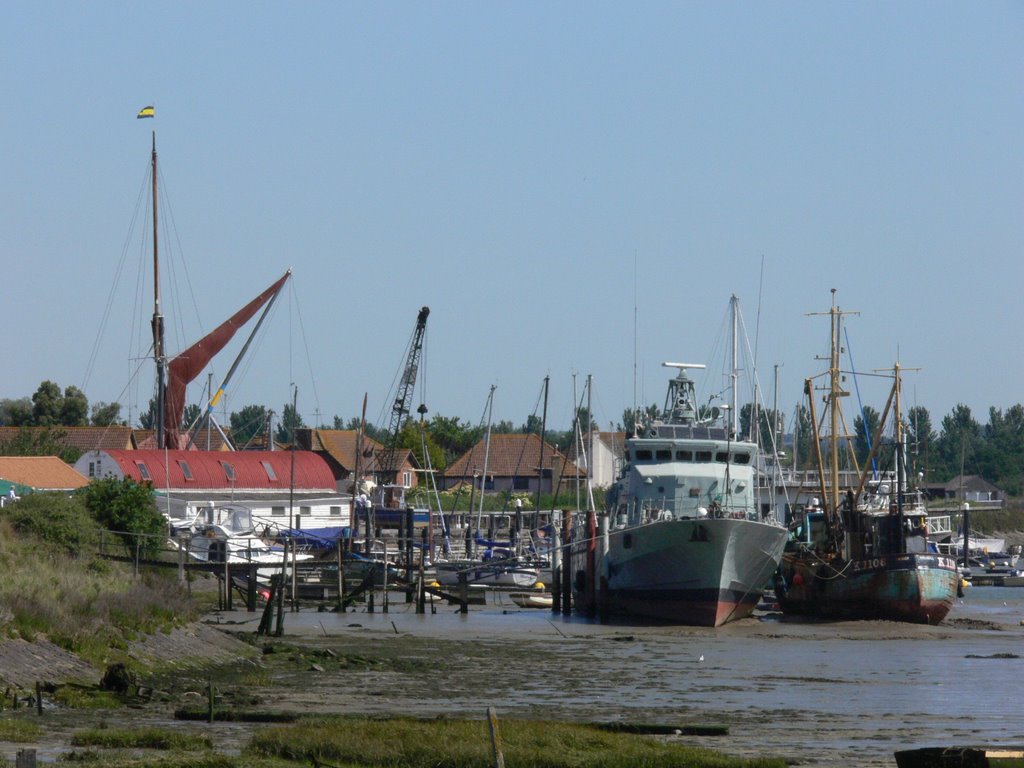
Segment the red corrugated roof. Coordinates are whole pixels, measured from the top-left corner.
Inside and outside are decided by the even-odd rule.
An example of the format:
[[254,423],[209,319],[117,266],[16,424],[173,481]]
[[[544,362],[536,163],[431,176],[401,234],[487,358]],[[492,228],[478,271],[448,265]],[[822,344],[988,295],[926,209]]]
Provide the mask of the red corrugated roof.
[[[139,481],[150,480],[157,489],[168,488],[184,490],[245,489],[288,489],[292,487],[301,491],[313,491],[336,492],[335,479],[326,461],[315,453],[304,451],[294,451],[294,487],[291,483],[293,451],[217,451],[109,450],[108,454],[116,461],[125,475]],[[186,465],[191,478],[186,478]],[[234,480],[228,474],[233,470]]]

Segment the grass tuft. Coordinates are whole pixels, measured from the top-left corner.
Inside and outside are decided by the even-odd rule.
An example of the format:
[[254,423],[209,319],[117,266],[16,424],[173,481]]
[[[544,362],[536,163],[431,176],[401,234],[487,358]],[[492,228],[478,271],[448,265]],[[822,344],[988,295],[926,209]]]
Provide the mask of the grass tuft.
[[[268,728],[255,735],[246,753],[255,756],[272,756],[297,761],[390,768],[489,768],[494,762],[487,723],[482,720],[420,720],[409,718],[376,719],[343,717],[312,720],[293,725]],[[522,768],[610,768],[626,765],[642,768],[782,768],[787,764],[782,759],[745,759],[729,757],[710,750],[672,744],[636,735],[606,732],[588,725],[507,719],[499,724],[506,764]]]

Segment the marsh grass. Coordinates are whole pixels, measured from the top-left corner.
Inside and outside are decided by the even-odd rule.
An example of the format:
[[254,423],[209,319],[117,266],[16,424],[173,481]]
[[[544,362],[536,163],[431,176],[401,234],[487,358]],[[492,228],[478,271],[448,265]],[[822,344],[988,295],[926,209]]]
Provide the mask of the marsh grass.
[[[321,761],[341,765],[399,768],[490,768],[494,762],[487,721],[397,718],[388,719],[343,717],[304,721],[294,725],[268,728],[255,735],[245,755],[270,756],[305,762]],[[539,721],[509,720],[500,722],[500,733],[506,764],[522,768],[613,768],[626,765],[637,768],[784,768],[785,760],[768,758],[751,760],[729,757],[711,750],[667,743],[647,737],[603,731],[587,725]]]
[[90,686],[60,686],[53,695],[53,700],[60,705],[72,709],[86,710],[91,709],[111,709],[121,706],[122,700],[117,694]]
[[[67,752],[61,756],[60,763],[67,764],[89,766],[102,766],[102,768],[297,768],[296,764],[274,759],[256,758],[258,759],[222,755],[212,752],[190,752],[140,756],[126,752],[91,750]],[[0,760],[0,766],[7,766],[4,762]]]
[[195,751],[212,749],[213,745],[212,741],[208,736],[176,730],[153,728],[129,729],[107,728],[96,728],[77,732],[71,739],[72,746],[85,747],[98,747],[106,749],[143,749],[166,750],[186,750]]
[[10,718],[0,719],[0,741],[4,741],[16,743],[21,742],[31,742],[37,740],[41,734],[42,730],[39,724],[33,720]]
[[[31,642],[41,636],[95,664],[123,659],[129,641],[141,633],[153,633],[196,618],[200,612],[170,575],[144,572],[135,577],[128,565],[100,560],[95,554],[96,522],[74,505],[81,503],[60,494],[36,494],[0,511],[0,570],[5,574],[0,583],[0,637],[19,637]],[[89,532],[73,532],[84,527]]]

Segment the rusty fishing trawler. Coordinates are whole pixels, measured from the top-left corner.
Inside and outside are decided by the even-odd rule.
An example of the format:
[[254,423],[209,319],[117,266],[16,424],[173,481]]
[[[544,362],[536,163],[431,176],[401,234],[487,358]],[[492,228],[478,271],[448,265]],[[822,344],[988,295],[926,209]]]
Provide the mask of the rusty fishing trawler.
[[[841,388],[845,372],[840,369],[840,330],[843,313],[836,305],[834,290],[831,317],[831,353],[824,391],[830,433],[822,439],[815,409],[814,379],[804,381],[812,423],[812,448],[815,452],[820,498],[795,513],[790,525],[790,536],[774,579],[775,592],[783,613],[834,619],[873,619],[928,624],[940,623],[952,607],[959,579],[954,559],[944,555],[927,539],[927,515],[920,493],[908,489],[900,397],[901,377],[898,363],[892,369],[893,384],[885,407],[856,487],[841,488],[839,479],[841,414],[839,400],[848,394]],[[894,426],[888,449],[896,463],[895,473],[882,475],[872,468],[883,447],[883,432],[891,412]],[[856,457],[851,449],[846,459],[856,467]]]

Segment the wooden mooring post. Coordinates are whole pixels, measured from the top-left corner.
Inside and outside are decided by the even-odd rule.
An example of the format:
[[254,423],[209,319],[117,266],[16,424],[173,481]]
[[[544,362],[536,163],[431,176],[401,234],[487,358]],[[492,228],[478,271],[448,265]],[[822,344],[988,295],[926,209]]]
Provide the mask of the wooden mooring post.
[[561,581],[562,561],[561,534],[559,528],[558,520],[552,520],[552,526],[553,538],[550,551],[552,570],[552,583],[550,586],[552,594],[552,613],[557,614],[561,612]]
[[572,555],[573,535],[573,513],[567,509],[563,511],[562,526],[562,576],[560,589],[562,593],[561,608],[563,615],[570,615],[572,611],[572,595],[573,559]]
[[597,598],[596,585],[596,557],[597,535],[597,519],[595,510],[590,510],[586,512],[585,571],[584,612],[587,617],[592,618],[596,615],[596,602]]

